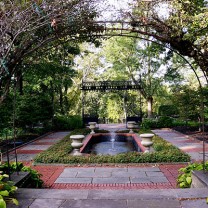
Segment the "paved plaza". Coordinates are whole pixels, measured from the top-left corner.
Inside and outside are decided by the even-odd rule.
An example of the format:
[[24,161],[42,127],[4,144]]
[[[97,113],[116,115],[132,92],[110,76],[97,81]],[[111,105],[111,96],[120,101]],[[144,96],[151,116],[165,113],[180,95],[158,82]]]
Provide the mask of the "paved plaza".
[[[60,164],[58,165],[37,164],[32,167],[40,172],[44,181],[44,185],[45,189],[18,189],[17,197],[20,202],[19,207],[26,208],[64,208],[68,207],[72,208],[85,207],[95,208],[100,207],[105,208],[141,208],[203,208],[208,207],[205,200],[208,196],[208,189],[177,189],[176,179],[178,174],[178,169],[185,166],[185,163],[178,164],[127,164],[85,165],[73,166]],[[202,142],[194,140],[192,138],[169,129],[153,130],[153,132],[164,139],[170,142],[191,156],[192,161],[202,161]],[[22,161],[28,165],[32,165],[34,156],[43,151],[66,136],[70,132],[59,132],[52,133],[18,149],[18,161]],[[98,128],[114,131],[127,129],[125,124],[118,124],[114,125],[104,124],[100,124]],[[17,207],[9,204],[9,208]],[[208,150],[207,143],[204,149]]]
[[[208,190],[203,188],[201,189],[173,189],[165,190],[167,189],[137,190],[86,190],[84,189],[80,190],[72,189],[74,190],[41,189],[20,189],[16,196],[19,200],[20,204],[19,208],[75,208],[142,208],[207,208],[206,199],[208,195]],[[13,205],[9,205],[8,208],[16,208],[17,206]]]

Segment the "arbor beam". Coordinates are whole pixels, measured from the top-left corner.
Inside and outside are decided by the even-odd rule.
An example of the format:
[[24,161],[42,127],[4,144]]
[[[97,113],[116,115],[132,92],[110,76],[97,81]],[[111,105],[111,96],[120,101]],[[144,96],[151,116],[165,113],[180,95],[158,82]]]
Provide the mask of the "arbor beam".
[[82,82],[80,89],[83,91],[111,91],[132,90],[136,90],[141,89],[141,83],[135,83],[131,81],[99,81],[97,82]]

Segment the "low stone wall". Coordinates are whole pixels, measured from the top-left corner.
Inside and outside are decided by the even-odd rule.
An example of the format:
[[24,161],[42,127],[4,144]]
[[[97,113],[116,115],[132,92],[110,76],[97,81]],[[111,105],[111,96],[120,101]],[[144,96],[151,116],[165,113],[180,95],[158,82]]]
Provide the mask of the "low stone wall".
[[208,172],[200,171],[193,171],[192,174],[192,181],[191,188],[203,188],[208,187]]

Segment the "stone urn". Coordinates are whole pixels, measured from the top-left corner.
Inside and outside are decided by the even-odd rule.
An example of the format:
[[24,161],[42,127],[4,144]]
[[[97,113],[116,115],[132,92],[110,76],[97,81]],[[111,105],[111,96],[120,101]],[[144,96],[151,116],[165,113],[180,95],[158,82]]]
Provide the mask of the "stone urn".
[[89,127],[91,130],[90,134],[94,134],[95,133],[94,130],[96,126],[96,122],[90,122],[87,124],[91,125]]
[[83,145],[82,141],[85,136],[83,135],[71,135],[70,137],[72,140],[71,146],[74,148],[74,152],[73,155],[83,155],[80,153],[80,149]]
[[153,144],[152,138],[154,137],[154,134],[150,133],[143,133],[145,134],[140,134],[140,136],[142,140],[141,144],[145,147],[146,147],[145,153],[146,153],[150,152],[150,148]]
[[127,128],[131,129],[130,130],[129,133],[134,133],[133,130],[133,129],[135,126],[135,121],[129,121],[127,124]]

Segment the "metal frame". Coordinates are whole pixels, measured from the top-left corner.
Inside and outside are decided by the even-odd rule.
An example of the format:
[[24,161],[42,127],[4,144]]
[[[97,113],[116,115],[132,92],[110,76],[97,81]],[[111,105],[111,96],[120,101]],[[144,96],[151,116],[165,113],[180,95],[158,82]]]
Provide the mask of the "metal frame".
[[[96,82],[90,81],[92,82],[82,81],[80,88],[80,89],[82,92],[82,114],[83,124],[88,120],[92,119],[94,120],[99,118],[92,117],[94,118],[89,117],[85,117],[85,113],[84,109],[85,103],[85,92],[90,91],[108,92],[119,91],[135,90],[139,90],[142,89],[141,84],[141,76],[140,78],[140,82],[134,83],[136,82],[130,81],[125,81],[127,80],[119,81],[100,81]],[[142,103],[140,102],[140,114],[141,114],[139,119],[141,120],[142,119],[142,115],[141,110],[142,112],[142,106],[141,108]],[[140,100],[141,102],[141,93],[140,95]]]
[[97,82],[82,82],[81,88],[80,89],[84,91],[112,91],[117,90],[134,90],[141,89],[141,84],[139,83],[135,83],[131,81],[99,81]]

